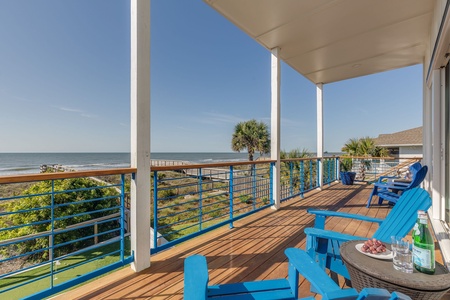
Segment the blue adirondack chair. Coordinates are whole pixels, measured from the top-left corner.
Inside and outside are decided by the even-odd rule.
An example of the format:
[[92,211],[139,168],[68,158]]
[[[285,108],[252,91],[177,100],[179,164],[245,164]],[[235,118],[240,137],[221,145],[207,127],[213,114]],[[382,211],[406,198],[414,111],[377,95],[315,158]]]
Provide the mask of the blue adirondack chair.
[[[370,288],[365,288],[359,294],[354,288],[341,289],[308,255],[305,251],[297,248],[287,248],[285,253],[289,260],[288,273],[288,279],[284,278],[280,279],[215,285],[208,286],[208,272],[206,258],[200,255],[194,255],[185,259],[184,266],[184,300],[191,300],[217,299],[225,300],[246,300],[254,299],[261,300],[294,299],[298,299],[298,290],[299,274],[305,277],[324,299],[337,299],[346,300],[354,299],[379,300],[398,299],[406,300],[411,298],[399,292],[393,292],[391,295],[386,289]],[[314,297],[303,298],[314,300]]]
[[[422,167],[422,166],[420,162],[416,162],[412,164],[411,164],[408,169],[409,169],[410,177],[411,179]],[[383,182],[387,180],[388,179],[400,179],[403,177],[395,176],[380,176],[378,180],[378,182]],[[404,179],[408,179],[409,178],[405,176]]]
[[422,166],[417,172],[413,173],[413,177],[411,183],[393,182],[383,182],[381,177],[377,183],[375,183],[372,191],[368,199],[367,206],[365,207],[370,207],[371,202],[373,196],[377,195],[379,197],[378,204],[381,205],[384,199],[393,204],[397,203],[398,199],[399,199],[401,194],[408,190],[412,189],[419,186],[425,178],[428,170],[428,166]]
[[397,203],[390,211],[385,219],[381,219],[365,216],[340,212],[308,209],[308,213],[315,214],[315,228],[306,228],[305,232],[307,236],[306,245],[306,251],[323,269],[327,268],[336,273],[350,279],[349,274],[340,256],[339,250],[341,243],[352,240],[366,240],[367,238],[326,230],[325,229],[325,222],[327,217],[338,217],[347,218],[370,222],[374,222],[380,225],[372,237],[390,244],[390,236],[399,236],[403,237],[407,235],[413,227],[417,218],[417,211],[422,210],[427,211],[431,206],[432,201],[427,191],[421,188],[414,188],[403,193],[400,197]]
[[414,163],[413,164],[409,166],[409,171],[411,175],[412,178],[422,167],[421,163],[420,162],[416,162]]

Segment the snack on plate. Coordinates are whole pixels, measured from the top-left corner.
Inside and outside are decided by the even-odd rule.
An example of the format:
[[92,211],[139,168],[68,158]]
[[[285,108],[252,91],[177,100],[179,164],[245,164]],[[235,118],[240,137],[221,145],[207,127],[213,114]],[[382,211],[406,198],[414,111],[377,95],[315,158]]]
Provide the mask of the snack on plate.
[[380,241],[374,238],[366,241],[364,243],[361,248],[361,251],[374,254],[381,253],[386,251],[386,245]]

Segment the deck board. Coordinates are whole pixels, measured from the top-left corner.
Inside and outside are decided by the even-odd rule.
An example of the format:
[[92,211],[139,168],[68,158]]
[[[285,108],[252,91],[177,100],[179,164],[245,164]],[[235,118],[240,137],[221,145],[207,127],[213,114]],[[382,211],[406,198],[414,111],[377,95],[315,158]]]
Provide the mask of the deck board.
[[[305,211],[309,208],[336,210],[361,214],[383,219],[391,209],[387,206],[377,206],[365,207],[367,199],[371,191],[371,186],[363,184],[344,186],[338,182],[320,191],[308,192],[303,199],[299,197],[283,203],[278,211],[267,209],[235,222],[233,230],[225,226],[152,256],[151,267],[139,273],[134,273],[128,267],[55,297],[55,299],[166,299],[183,299],[183,264],[186,257],[193,254],[201,254],[206,256],[208,263],[210,280],[210,284],[280,278],[287,276],[287,260],[283,251],[289,247],[305,248],[305,227],[314,227],[314,217]],[[329,218],[325,228],[363,236],[371,236],[378,226],[359,221],[344,222],[336,218]],[[309,283],[302,278],[300,288],[300,297],[313,295],[309,290]]]

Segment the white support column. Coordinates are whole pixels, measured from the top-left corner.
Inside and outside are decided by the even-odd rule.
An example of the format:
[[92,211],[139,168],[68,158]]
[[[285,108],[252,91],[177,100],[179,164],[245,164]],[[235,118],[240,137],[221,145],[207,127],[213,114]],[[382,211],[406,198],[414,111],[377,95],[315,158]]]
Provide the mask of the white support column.
[[440,126],[441,130],[440,139],[440,177],[439,175],[440,183],[440,199],[439,203],[433,203],[433,216],[438,219],[445,220],[445,189],[447,181],[445,174],[446,172],[445,167],[447,159],[445,155],[445,146],[446,136],[445,138],[446,118],[445,81],[445,69],[441,67],[440,72],[440,112],[441,110],[440,119],[441,121]]
[[273,173],[273,187],[274,209],[279,209],[280,207],[281,194],[280,183],[280,113],[280,75],[281,77],[280,69],[279,48],[272,49],[271,62],[271,159],[276,161]]
[[137,172],[131,182],[131,248],[134,253],[134,261],[132,265],[133,270],[138,272],[150,266],[150,192],[151,188],[150,181],[150,1],[146,0],[131,0],[130,4],[131,16],[131,76],[130,81],[131,94],[131,167],[137,168]]
[[429,168],[429,170],[423,184],[424,188],[431,194],[431,189],[432,155],[432,142],[433,144],[432,135],[432,102],[431,100],[432,96],[432,92],[431,88],[427,86],[426,78],[427,70],[424,63],[423,78],[424,82],[423,83],[423,159],[422,161],[423,165],[427,165]]
[[319,185],[319,189],[321,189],[323,185],[323,84],[319,82],[316,86],[317,102],[317,155],[321,160],[318,166]]
[[433,201],[433,204],[431,212],[432,216],[439,216],[440,212],[441,186],[441,182],[440,178],[441,174],[441,158],[443,155],[441,145],[441,89],[440,70],[434,70],[432,74],[433,77],[432,82],[432,112],[433,116],[432,127],[433,125],[432,132],[432,163],[431,186],[431,193]]

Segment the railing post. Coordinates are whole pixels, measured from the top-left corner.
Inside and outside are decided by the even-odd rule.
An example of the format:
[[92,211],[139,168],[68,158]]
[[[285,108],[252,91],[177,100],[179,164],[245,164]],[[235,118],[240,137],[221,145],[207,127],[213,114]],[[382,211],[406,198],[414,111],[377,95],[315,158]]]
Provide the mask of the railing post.
[[300,194],[303,199],[304,197],[305,179],[304,161],[300,161],[300,169],[299,173],[300,179]]
[[256,208],[256,174],[256,165],[254,164],[252,164],[252,191],[253,199],[252,203],[253,209],[254,211]]
[[51,287],[52,289],[54,285],[54,274],[53,264],[54,258],[54,224],[55,226],[54,221],[55,217],[54,213],[55,207],[55,201],[54,197],[55,193],[54,186],[54,181],[52,178],[51,185],[51,232],[49,238],[49,259],[51,267],[51,275],[50,279]]
[[335,177],[335,159],[333,158],[331,159],[330,160],[331,171],[330,174],[330,185],[333,180],[334,182]]
[[273,190],[273,172],[274,164],[272,161],[270,164],[270,182],[269,193],[270,193],[269,197],[271,205],[274,205]]
[[[121,234],[120,253],[121,261],[124,261],[125,247],[125,174],[121,174],[121,185],[120,206],[120,236]],[[96,240],[95,244],[96,243],[98,243],[97,233],[95,234]],[[97,223],[96,225],[95,223],[96,227],[97,229]]]
[[330,159],[326,159],[327,167],[328,170],[327,175],[327,182],[329,186],[331,183],[331,174],[332,168],[331,161]]
[[317,186],[319,189],[322,188],[323,182],[323,166],[322,159],[318,157],[316,166],[317,176]]
[[292,197],[294,193],[293,192],[293,163],[291,160],[289,163],[289,170],[290,174],[289,178],[290,182],[290,197]]
[[338,182],[339,178],[340,162],[340,158],[338,157],[336,157],[336,179]]
[[312,189],[315,186],[313,174],[313,162],[311,159],[310,161],[309,167],[310,169],[309,177],[310,181],[310,187],[308,188]]
[[199,196],[199,229],[201,232],[202,228],[202,209],[203,211],[202,202],[202,190],[203,192],[202,185],[202,170],[200,167],[198,171],[199,177],[199,192],[198,190]]
[[157,249],[158,245],[157,240],[158,242],[157,232],[158,234],[158,171],[154,171],[153,182],[153,205],[154,209],[153,232],[153,245],[154,249]]
[[233,166],[230,166],[230,170],[229,191],[229,201],[230,199],[229,210],[230,228],[233,228],[233,197],[234,199],[233,190],[233,184],[234,186],[233,177]]

